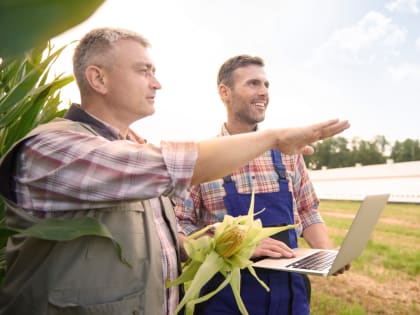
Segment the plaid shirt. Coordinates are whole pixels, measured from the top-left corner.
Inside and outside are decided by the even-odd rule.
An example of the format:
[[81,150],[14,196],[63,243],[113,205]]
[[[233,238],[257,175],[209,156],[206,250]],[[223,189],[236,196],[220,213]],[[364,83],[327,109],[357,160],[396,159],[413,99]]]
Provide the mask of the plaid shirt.
[[[183,233],[187,235],[198,229],[222,220],[227,211],[224,204],[223,199],[226,194],[223,185],[223,179],[214,181],[191,187],[190,190],[190,197],[184,201],[178,198],[173,198],[176,204],[175,209],[179,225],[179,232]],[[323,222],[321,217],[317,209],[319,202],[309,178],[305,164],[302,155],[286,155],[282,154],[282,161],[286,168],[289,181],[289,189],[293,194],[293,204],[294,220],[297,225],[296,231],[298,235],[301,235],[303,230],[310,225],[316,223]],[[266,193],[279,191],[278,177],[274,169],[270,150],[239,169],[232,173],[232,178],[236,183],[238,193],[251,193],[251,182],[255,189],[255,193]],[[229,134],[224,124],[220,136],[228,136]]]
[[[45,132],[27,140],[23,145],[17,160],[17,174],[15,174],[15,191],[18,204],[32,214],[39,217],[58,217],[62,212],[77,209],[94,209],[111,207],[123,201],[149,199],[154,207],[154,217],[162,248],[162,264],[165,280],[167,276],[173,280],[178,276],[175,247],[167,224],[163,218],[158,197],[162,195],[185,198],[197,156],[197,145],[191,142],[181,143],[161,142],[161,148],[146,143],[131,131],[128,139],[122,139],[117,130],[89,115],[90,120],[100,128],[104,137],[70,131],[57,131]],[[172,314],[178,302],[178,287],[173,287],[163,293],[167,296],[168,305],[163,305],[163,314]],[[82,111],[79,107],[72,107],[71,110]],[[84,110],[83,115],[88,115]]]

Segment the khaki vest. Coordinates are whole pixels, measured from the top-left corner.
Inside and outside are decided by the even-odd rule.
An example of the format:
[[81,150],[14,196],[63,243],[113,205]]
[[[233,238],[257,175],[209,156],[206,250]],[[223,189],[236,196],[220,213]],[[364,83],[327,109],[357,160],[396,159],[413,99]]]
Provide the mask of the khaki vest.
[[[8,315],[83,314],[113,315],[138,314],[156,315],[162,313],[164,283],[162,269],[160,243],[153,218],[151,203],[160,203],[165,220],[167,221],[178,249],[176,234],[176,222],[171,202],[166,198],[162,197],[138,202],[125,202],[109,208],[69,211],[64,214],[64,218],[74,218],[88,216],[95,217],[106,225],[122,248],[122,254],[132,266],[131,268],[121,262],[115,248],[109,239],[94,236],[84,237],[69,242],[56,242],[18,236],[9,237],[6,254],[7,264],[7,272],[0,291],[0,314]],[[6,169],[13,163],[15,150],[24,140],[46,130],[69,129],[86,133],[96,133],[87,125],[62,119],[56,119],[51,123],[38,127],[9,150],[0,163],[1,180],[5,181],[5,174],[10,174],[11,169]],[[28,227],[39,220],[25,212],[10,199],[6,199],[6,222],[8,226],[18,228]],[[2,191],[2,195],[10,198],[10,192]]]

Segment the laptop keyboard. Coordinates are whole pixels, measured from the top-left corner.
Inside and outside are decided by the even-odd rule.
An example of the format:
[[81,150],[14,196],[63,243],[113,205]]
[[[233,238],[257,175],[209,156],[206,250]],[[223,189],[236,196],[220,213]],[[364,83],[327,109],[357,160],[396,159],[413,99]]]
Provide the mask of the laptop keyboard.
[[291,267],[295,268],[312,270],[316,270],[320,271],[326,269],[326,268],[331,266],[338,252],[319,251],[293,263],[288,265],[287,267]]

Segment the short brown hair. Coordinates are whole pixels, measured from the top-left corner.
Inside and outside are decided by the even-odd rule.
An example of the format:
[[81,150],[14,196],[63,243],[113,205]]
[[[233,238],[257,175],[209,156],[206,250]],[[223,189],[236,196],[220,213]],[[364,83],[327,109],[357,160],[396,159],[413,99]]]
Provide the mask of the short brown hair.
[[220,68],[218,73],[217,84],[218,85],[222,83],[232,88],[233,86],[232,75],[235,70],[239,68],[248,66],[249,65],[257,65],[263,67],[265,66],[263,59],[257,56],[252,56],[243,54],[245,55],[238,55],[231,58],[224,62]]
[[73,57],[73,72],[77,83],[81,93],[88,91],[88,84],[85,77],[85,69],[99,60],[107,63],[106,66],[112,66],[112,58],[104,57],[114,46],[119,40],[131,40],[139,43],[146,48],[150,47],[149,41],[142,36],[132,31],[118,28],[108,28],[104,27],[91,30],[81,39],[75,50]]

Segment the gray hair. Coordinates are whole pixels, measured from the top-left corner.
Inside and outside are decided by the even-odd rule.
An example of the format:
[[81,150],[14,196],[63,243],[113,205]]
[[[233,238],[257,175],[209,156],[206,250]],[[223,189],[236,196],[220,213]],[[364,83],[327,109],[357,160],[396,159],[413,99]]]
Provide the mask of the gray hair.
[[80,41],[75,50],[73,57],[73,72],[78,86],[82,94],[89,91],[89,85],[85,76],[85,71],[88,66],[101,64],[103,66],[112,66],[112,59],[108,55],[112,50],[117,42],[121,40],[131,40],[137,42],[146,48],[150,47],[150,42],[142,36],[132,31],[118,28],[97,28],[87,33]]
[[234,71],[239,68],[245,67],[251,65],[255,65],[259,66],[264,67],[264,60],[258,56],[242,55],[238,55],[229,59],[223,63],[219,70],[217,80],[217,85],[222,83],[231,88],[233,87],[233,83],[232,76]]

